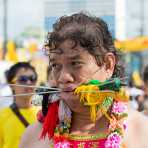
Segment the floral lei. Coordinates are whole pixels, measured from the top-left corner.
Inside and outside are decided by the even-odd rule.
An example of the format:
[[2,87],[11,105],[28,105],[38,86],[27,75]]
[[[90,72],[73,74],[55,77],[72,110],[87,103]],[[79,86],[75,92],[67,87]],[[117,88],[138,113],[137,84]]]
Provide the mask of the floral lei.
[[[82,104],[90,107],[91,120],[94,122],[96,121],[97,114],[100,110],[104,116],[109,120],[109,124],[107,137],[105,141],[104,147],[107,148],[120,148],[122,141],[123,135],[127,128],[127,122],[126,120],[128,115],[127,112],[127,103],[129,98],[125,90],[122,86],[122,81],[118,78],[113,78],[115,79],[108,80],[104,82],[101,82],[97,80],[91,80],[87,83],[79,86],[79,87],[75,89],[74,94],[79,96],[80,97],[80,101]],[[68,143],[64,139],[69,136],[69,131],[71,124],[71,112],[67,106],[61,101],[60,100],[59,107],[59,122],[55,129],[54,135],[57,135],[54,137],[58,137],[58,139],[54,147],[57,148],[62,148],[64,145],[64,148],[69,148]],[[64,114],[60,114],[63,113],[64,111]],[[64,142],[59,142],[62,141]]]

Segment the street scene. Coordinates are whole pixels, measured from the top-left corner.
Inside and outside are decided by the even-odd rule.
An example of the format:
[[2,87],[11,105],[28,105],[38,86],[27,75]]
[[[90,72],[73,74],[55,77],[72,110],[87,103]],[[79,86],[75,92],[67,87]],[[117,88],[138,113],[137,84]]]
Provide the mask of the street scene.
[[147,135],[148,137],[148,14],[148,0],[30,0],[0,0],[0,148],[102,148],[148,148]]

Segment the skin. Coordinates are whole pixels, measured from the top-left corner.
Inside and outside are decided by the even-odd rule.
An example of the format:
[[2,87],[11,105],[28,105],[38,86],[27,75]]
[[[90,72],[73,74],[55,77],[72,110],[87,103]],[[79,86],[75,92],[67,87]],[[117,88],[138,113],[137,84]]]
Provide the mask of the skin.
[[129,114],[128,119],[128,131],[126,132],[124,141],[127,147],[128,148],[147,148],[148,146],[147,138],[148,136],[148,121],[146,117],[141,113],[135,110],[131,109],[131,107],[129,107],[128,116]]
[[[83,82],[85,82],[89,79],[98,79],[102,81],[106,80],[112,75],[114,68],[115,61],[114,56],[110,53],[106,55],[105,60],[106,62],[100,67],[96,64],[95,60],[92,55],[91,55],[85,50],[79,46],[75,49],[71,49],[71,41],[67,40],[58,47],[63,50],[63,54],[60,55],[55,53],[51,54],[51,63],[53,67],[53,75],[56,81],[57,86],[63,89],[68,88],[68,89],[72,88],[73,89]],[[106,132],[107,128],[108,121],[101,114],[98,118],[96,123],[91,123],[89,116],[89,109],[81,105],[79,99],[70,92],[65,93],[63,92],[60,96],[69,106],[73,112],[73,118],[72,122],[71,133],[81,135],[95,134],[99,132]],[[128,131],[125,136],[124,143],[129,148],[144,148],[148,147],[146,140],[148,135],[148,130],[147,128],[148,122],[144,116],[138,112],[133,110],[129,107]],[[40,134],[41,130],[41,124],[38,122],[28,128],[22,138],[21,143],[19,148],[49,148],[50,142],[48,138],[43,141],[38,138]],[[69,58],[75,56],[75,53],[81,55],[81,59],[77,58],[76,60]]]
[[[60,44],[57,50],[62,50],[63,54],[53,53],[51,53],[51,57],[50,57],[52,68],[52,72],[54,81],[49,84],[54,83],[58,87],[64,90],[68,90],[70,91],[68,92],[64,92],[60,94],[60,98],[66,102],[69,106],[73,112],[73,122],[71,130],[71,133],[76,134],[86,135],[89,134],[95,134],[99,132],[106,132],[108,122],[101,114],[98,118],[98,120],[96,123],[92,123],[90,119],[89,109],[88,108],[81,105],[78,97],[74,96],[72,92],[69,92],[71,91],[82,83],[86,82],[90,79],[98,79],[101,81],[103,81],[111,77],[114,71],[115,59],[114,55],[112,53],[108,53],[105,57],[105,62],[101,67],[97,65],[97,64],[93,56],[86,51],[87,50],[78,45],[75,49],[72,49],[73,42],[70,40],[66,40],[66,41]],[[26,129],[26,131],[23,136],[19,147],[22,148],[45,148],[49,147],[50,141],[47,139],[44,141],[38,139],[39,136],[41,131],[41,126],[39,122],[38,122]]]
[[[31,103],[32,95],[27,95],[23,96],[17,96],[15,97],[15,101],[18,107],[21,108],[28,108],[32,106]],[[32,93],[34,93],[34,88],[27,87],[13,86],[12,85],[12,89],[15,93],[16,94]],[[22,84],[18,82],[17,78],[18,78],[23,75],[30,76],[30,75],[34,75],[34,72],[30,69],[26,69],[23,68],[19,69],[15,76],[16,80],[14,83],[15,84]],[[26,85],[34,85],[37,83],[34,83],[29,80],[28,79],[27,83],[23,84]]]
[[[25,147],[30,148],[48,148],[49,146],[50,144],[51,146],[52,141],[49,141],[48,137],[44,138],[46,139],[41,139],[39,138],[41,134],[42,129],[42,125],[41,123],[37,121],[38,122],[33,123],[35,124],[30,125],[26,128],[25,132],[22,137],[20,143],[19,148],[27,148]],[[47,81],[51,87],[54,86],[56,86],[56,83],[54,79],[53,78],[53,74],[50,70],[48,77],[47,76]]]
[[22,136],[21,141],[19,147],[20,148],[49,148],[50,143],[51,145],[51,140],[50,142],[47,136],[46,138],[41,140],[39,137],[40,137],[42,127],[41,123],[37,122],[35,123],[34,124],[29,126],[25,131],[24,135]]
[[[128,127],[128,131],[126,132],[124,142],[127,148],[144,148],[148,147],[147,139],[148,135],[148,129],[147,124],[148,126],[148,121],[142,114],[137,111],[134,110],[129,107]],[[22,138],[19,148],[48,148],[51,143],[47,137],[45,140],[39,140],[40,132],[41,134],[42,125],[38,122],[34,124],[29,126],[25,132]]]
[[65,101],[65,102],[70,108],[73,112],[73,121],[71,129],[71,133],[76,134],[84,135],[91,134],[95,134],[101,131],[106,132],[108,121],[100,114],[96,123],[93,123],[90,119],[90,115],[89,108],[86,107],[81,104],[78,97],[74,95],[72,91],[81,84],[91,79],[97,79],[101,81],[104,81],[112,76],[114,70],[115,62],[115,58],[113,54],[108,52],[105,56],[104,63],[102,66],[98,66],[96,61],[93,55],[92,55],[85,49],[79,45],[72,49],[74,42],[70,40],[67,40],[60,44],[58,48],[53,51],[50,56],[50,59],[54,78],[58,87],[69,92],[63,92],[60,94],[60,98]]

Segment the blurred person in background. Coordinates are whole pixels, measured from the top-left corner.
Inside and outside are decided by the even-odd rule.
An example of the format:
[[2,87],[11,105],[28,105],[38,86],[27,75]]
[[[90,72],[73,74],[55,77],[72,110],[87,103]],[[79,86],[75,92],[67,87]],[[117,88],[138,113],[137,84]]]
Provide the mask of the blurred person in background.
[[144,70],[143,74],[144,86],[144,97],[147,98],[148,98],[148,65],[147,65]]
[[[131,103],[129,106],[128,126],[128,130],[125,136],[125,141],[127,144],[127,148],[147,148],[148,146],[147,138],[148,136],[148,122],[147,118],[144,117],[147,116],[148,116],[148,100],[147,96],[148,92],[147,93],[148,83],[148,66],[147,66],[144,71],[143,75],[144,87],[142,91],[143,91],[142,93],[136,92],[136,94],[139,94],[136,97],[138,104],[138,109],[137,111],[132,108]],[[144,112],[139,112],[139,111],[143,111]]]
[[144,69],[143,75],[144,87],[144,95],[140,97],[144,98],[142,99],[143,101],[143,111],[144,115],[148,116],[148,64]]
[[144,108],[143,113],[147,118],[148,116],[148,98],[146,98],[143,103]]
[[[20,145],[19,148],[48,148],[50,143],[47,137],[46,136],[46,140],[44,139],[40,139],[41,132],[42,128],[42,123],[47,114],[49,101],[48,101],[50,96],[52,95],[48,96],[44,95],[42,102],[42,110],[39,111],[37,115],[38,117],[38,121],[33,124],[29,126],[28,126],[23,135],[21,139]],[[52,69],[50,65],[48,68],[47,66],[47,82],[46,86],[53,87],[57,86],[56,85],[54,79],[53,80]],[[26,137],[27,134],[27,139]]]
[[124,140],[126,144],[126,148],[148,148],[148,143],[147,139],[148,135],[148,121],[142,113],[136,110],[134,110],[129,104],[128,113],[128,119],[127,124],[128,122],[128,127],[127,131],[125,135],[125,139]]
[[[6,74],[6,78],[8,83],[14,85],[10,85],[13,93],[14,97],[13,103],[8,107],[2,108],[0,111],[0,148],[18,148],[18,144],[22,135],[24,131],[27,126],[35,121],[36,121],[36,115],[39,109],[38,107],[33,106],[31,102],[34,91],[34,87],[27,87],[25,86],[36,85],[37,79],[37,74],[34,67],[29,64],[31,63],[25,62],[19,62],[10,67]],[[26,95],[19,96],[19,94],[24,94]]]
[[[131,75],[130,78],[128,88],[127,87],[130,97],[130,104],[133,109],[140,111],[143,109],[142,103],[142,99],[139,97],[142,96],[144,93],[143,88],[142,90],[143,84],[142,86],[143,83],[141,83],[141,87],[139,87],[135,84],[134,80],[135,81],[133,78],[133,75]],[[142,82],[142,80],[140,81]]]
[[144,68],[143,75],[143,85],[144,83],[143,88],[143,93],[138,95],[137,97],[136,95],[136,99],[138,104],[138,111],[140,111],[140,112],[145,110],[145,108],[147,105],[146,106],[147,102],[146,104],[148,97],[148,65]]

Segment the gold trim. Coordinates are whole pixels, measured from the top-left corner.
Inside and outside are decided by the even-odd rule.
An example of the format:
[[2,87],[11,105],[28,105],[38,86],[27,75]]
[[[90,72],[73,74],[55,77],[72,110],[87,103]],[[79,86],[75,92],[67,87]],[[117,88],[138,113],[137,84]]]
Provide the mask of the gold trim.
[[107,134],[103,133],[98,133],[100,134],[92,135],[83,136],[85,135],[79,135],[69,134],[68,138],[71,140],[86,140],[84,141],[91,140],[96,140],[104,138],[108,137],[107,136]]

